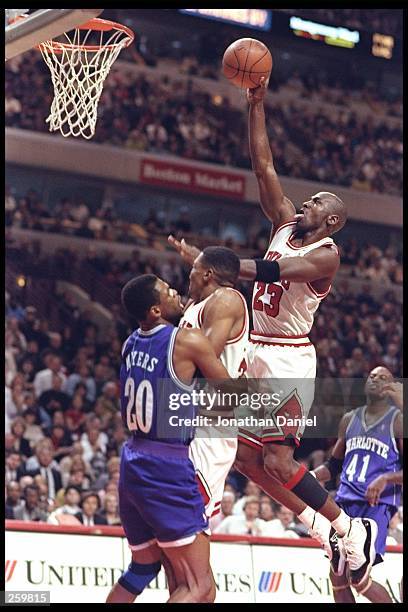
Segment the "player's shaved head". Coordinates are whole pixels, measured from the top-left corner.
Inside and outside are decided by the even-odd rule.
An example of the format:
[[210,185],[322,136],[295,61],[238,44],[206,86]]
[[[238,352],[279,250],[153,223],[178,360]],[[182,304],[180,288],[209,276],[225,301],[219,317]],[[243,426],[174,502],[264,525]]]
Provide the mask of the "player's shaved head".
[[365,391],[368,401],[373,401],[384,400],[385,402],[385,397],[383,393],[384,388],[386,385],[394,380],[393,374],[391,372],[387,367],[383,366],[377,366],[371,370],[368,376],[367,380],[365,384]]
[[320,192],[317,194],[325,204],[330,215],[336,215],[338,218],[338,222],[330,226],[330,233],[333,234],[340,230],[345,225],[347,218],[347,209],[343,201],[336,195],[330,192]]
[[374,368],[370,372],[369,376],[373,375],[384,378],[388,381],[392,381],[394,379],[393,375],[389,369],[387,367],[383,366],[378,366]]

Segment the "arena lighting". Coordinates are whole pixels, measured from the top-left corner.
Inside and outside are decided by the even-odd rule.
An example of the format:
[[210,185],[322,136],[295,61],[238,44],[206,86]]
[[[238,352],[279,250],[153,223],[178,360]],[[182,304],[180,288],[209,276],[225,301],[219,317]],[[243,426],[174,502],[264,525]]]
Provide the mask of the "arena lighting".
[[229,23],[255,29],[265,30],[269,30],[271,26],[272,13],[270,10],[260,9],[179,9],[179,12],[190,15]]
[[374,33],[372,39],[372,55],[376,57],[381,57],[387,59],[392,59],[394,44],[394,37],[388,35],[384,35],[379,33]]
[[26,286],[26,278],[22,275],[18,275],[16,279],[16,283],[18,287],[23,288]]
[[295,16],[290,18],[290,27],[294,32],[294,34],[301,37],[310,38],[314,40],[319,40],[326,43],[326,44],[348,48],[353,48],[360,40],[360,33],[356,30],[348,30],[347,28],[330,26],[311,21],[307,21]]

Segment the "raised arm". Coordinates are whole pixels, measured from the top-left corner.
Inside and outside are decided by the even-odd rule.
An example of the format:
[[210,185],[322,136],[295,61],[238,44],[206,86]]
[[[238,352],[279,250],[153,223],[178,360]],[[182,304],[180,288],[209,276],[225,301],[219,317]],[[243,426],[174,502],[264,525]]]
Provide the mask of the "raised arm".
[[263,101],[268,84],[263,76],[258,87],[247,90],[247,97],[249,104],[249,144],[252,166],[258,182],[261,206],[265,216],[273,223],[274,228],[288,221],[292,221],[296,211],[294,205],[284,196],[280,182],[274,167],[272,154],[267,134]]
[[188,265],[192,266],[195,260],[201,252],[199,248],[189,244],[183,239],[180,241],[173,236],[169,234],[168,239],[169,244],[179,253],[182,258]]

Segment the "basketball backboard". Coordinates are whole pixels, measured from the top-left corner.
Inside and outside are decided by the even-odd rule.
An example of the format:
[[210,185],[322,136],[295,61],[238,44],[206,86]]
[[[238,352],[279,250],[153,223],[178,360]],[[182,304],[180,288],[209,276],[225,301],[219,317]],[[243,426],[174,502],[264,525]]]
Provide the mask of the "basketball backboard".
[[[31,49],[40,43],[54,38],[86,22],[102,13],[104,9],[40,9],[29,14],[6,26],[5,31],[5,56],[6,60]],[[6,9],[6,16],[13,17],[16,15],[26,13],[27,9]]]

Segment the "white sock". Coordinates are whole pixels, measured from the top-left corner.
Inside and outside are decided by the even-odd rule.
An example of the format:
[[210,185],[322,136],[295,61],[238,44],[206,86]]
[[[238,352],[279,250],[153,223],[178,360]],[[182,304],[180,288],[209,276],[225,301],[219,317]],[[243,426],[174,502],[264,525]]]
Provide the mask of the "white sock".
[[308,506],[307,505],[303,512],[302,513],[298,515],[299,520],[309,529],[313,527],[312,526],[314,521],[315,510]]
[[342,510],[340,510],[340,514],[335,520],[330,523],[336,531],[341,538],[349,531],[350,527],[350,517]]

